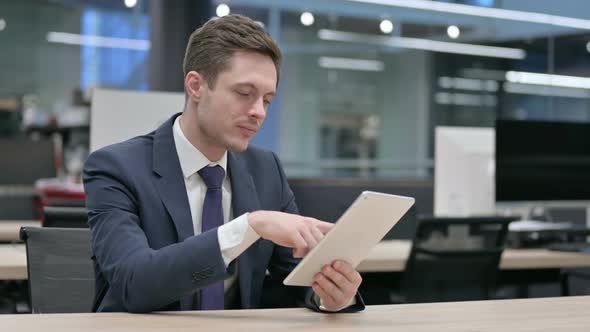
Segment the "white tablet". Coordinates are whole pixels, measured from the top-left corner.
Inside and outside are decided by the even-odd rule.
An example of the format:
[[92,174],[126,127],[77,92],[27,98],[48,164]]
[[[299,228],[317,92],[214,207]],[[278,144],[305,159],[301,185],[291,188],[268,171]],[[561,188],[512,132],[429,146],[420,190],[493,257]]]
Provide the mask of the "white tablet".
[[348,262],[355,267],[367,256],[369,252],[401,218],[415,202],[414,198],[367,191],[360,194],[360,195],[338,220],[336,224],[316,246],[311,250],[285,279],[283,284],[293,286],[312,286],[314,275],[319,272],[324,265],[330,264],[335,260],[342,260]]

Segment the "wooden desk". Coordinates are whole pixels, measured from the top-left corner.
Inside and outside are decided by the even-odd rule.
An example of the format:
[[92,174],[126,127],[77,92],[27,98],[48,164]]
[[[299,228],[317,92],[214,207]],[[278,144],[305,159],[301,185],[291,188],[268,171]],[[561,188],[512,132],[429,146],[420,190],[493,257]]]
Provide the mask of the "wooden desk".
[[19,242],[20,238],[19,236],[20,228],[24,226],[29,227],[40,227],[41,225],[40,221],[36,220],[0,220],[0,242]]
[[26,249],[24,244],[0,244],[0,280],[27,280],[26,253]]
[[590,316],[587,311],[590,306],[590,296],[584,297],[571,297],[494,301],[457,302],[420,304],[369,306],[363,312],[352,314],[320,314],[304,309],[290,309],[174,312],[143,314],[113,313],[87,314],[68,314],[0,315],[0,325],[4,331],[41,331],[48,332],[77,331],[99,332],[110,331],[163,331],[276,331],[280,330],[297,331],[390,331],[418,332],[445,331],[511,332],[516,331],[554,332],[559,331],[577,332],[588,331],[590,324]]
[[[574,267],[590,267],[590,255],[572,252],[565,252],[553,251],[545,249],[506,249],[502,256],[499,269],[506,270],[539,269],[554,269]],[[359,272],[399,272],[403,271],[411,248],[411,241],[395,240],[381,242],[371,251],[369,255],[358,267]]]

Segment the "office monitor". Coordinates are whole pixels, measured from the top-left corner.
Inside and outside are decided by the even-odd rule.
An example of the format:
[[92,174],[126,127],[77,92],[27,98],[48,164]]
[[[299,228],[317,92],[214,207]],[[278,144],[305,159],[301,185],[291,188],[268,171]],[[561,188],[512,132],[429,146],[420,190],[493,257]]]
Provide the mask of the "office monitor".
[[437,127],[435,131],[435,146],[434,213],[436,217],[454,217],[487,216],[495,214],[494,188],[494,128],[458,127]]
[[590,206],[590,123],[518,120],[497,120],[496,125],[496,202],[501,203],[522,203],[536,204],[540,206]]
[[433,211],[432,193],[433,187],[431,181],[406,181],[384,180],[330,178],[320,179],[298,178],[289,178],[289,184],[295,196],[299,212],[303,215],[330,222],[335,222],[360,193],[366,190],[413,197],[417,201],[395,226],[384,236],[383,240],[391,240],[395,239],[412,240],[415,235],[418,215],[432,215]]
[[0,185],[33,185],[35,181],[41,178],[55,178],[57,173],[56,166],[56,159],[54,146],[51,140],[6,139],[5,139],[0,139],[0,152],[2,156],[0,159]]

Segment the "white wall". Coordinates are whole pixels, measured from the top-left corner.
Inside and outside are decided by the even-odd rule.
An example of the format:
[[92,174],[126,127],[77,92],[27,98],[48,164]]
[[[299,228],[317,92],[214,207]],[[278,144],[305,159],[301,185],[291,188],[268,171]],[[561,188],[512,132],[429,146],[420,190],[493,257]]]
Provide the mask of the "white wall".
[[90,152],[94,151],[102,147],[129,139],[133,137],[146,134],[154,130],[175,113],[182,112],[184,104],[184,93],[158,92],[139,92],[96,89],[93,93],[91,115],[90,138]]

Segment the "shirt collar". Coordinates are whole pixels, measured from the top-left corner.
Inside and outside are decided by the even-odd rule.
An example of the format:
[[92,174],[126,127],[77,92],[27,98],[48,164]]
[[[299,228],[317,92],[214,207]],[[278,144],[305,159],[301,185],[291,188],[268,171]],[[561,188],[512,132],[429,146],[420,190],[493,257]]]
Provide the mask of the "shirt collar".
[[183,175],[186,179],[204,167],[219,165],[223,168],[227,175],[227,150],[218,161],[211,161],[200,151],[193,145],[188,140],[181,129],[180,122],[181,115],[176,118],[173,125],[173,130],[174,140]]

